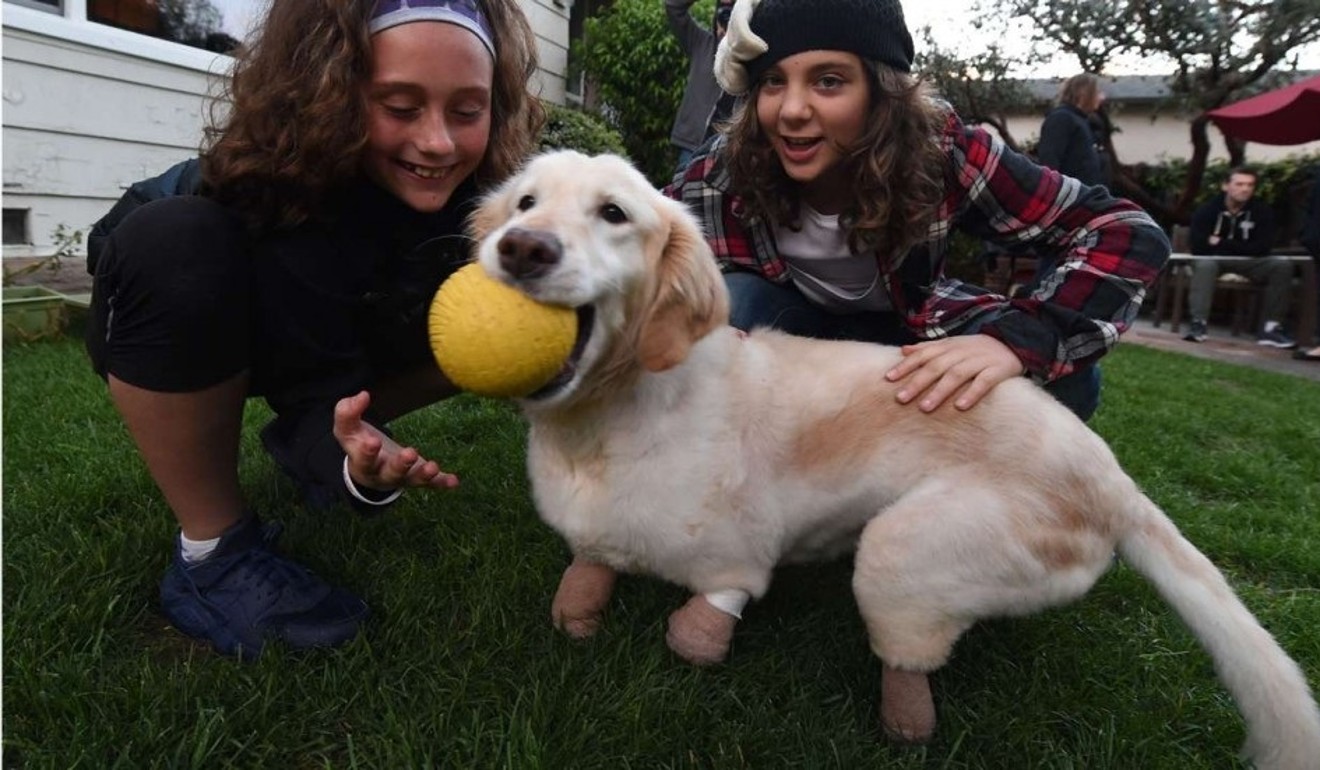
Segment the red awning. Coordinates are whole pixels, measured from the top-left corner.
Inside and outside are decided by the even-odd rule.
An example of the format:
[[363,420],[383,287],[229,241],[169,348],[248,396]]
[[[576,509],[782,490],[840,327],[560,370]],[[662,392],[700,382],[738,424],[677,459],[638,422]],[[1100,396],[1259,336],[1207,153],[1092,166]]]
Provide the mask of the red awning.
[[1320,140],[1320,76],[1315,76],[1272,91],[1266,92],[1210,111],[1208,115],[1223,133],[1247,141],[1273,145],[1291,145]]

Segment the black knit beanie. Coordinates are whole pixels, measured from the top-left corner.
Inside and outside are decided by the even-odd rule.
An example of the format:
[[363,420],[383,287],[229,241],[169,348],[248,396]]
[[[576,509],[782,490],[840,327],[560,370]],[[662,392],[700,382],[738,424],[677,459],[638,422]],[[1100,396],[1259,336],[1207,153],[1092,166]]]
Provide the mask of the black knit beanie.
[[878,61],[905,73],[911,72],[914,49],[899,0],[762,0],[754,9],[750,23],[751,30],[769,45],[768,51],[747,63],[749,82],[755,83],[765,71],[782,59],[808,50],[840,50],[853,53],[867,60]]

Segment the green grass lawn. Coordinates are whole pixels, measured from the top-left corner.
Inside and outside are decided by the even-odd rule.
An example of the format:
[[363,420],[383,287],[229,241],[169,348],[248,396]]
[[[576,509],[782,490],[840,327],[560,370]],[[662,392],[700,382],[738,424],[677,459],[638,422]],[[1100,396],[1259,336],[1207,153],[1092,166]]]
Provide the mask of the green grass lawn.
[[[1084,601],[1034,617],[985,623],[971,631],[933,681],[941,725],[936,741],[922,750],[891,747],[881,737],[876,718],[879,672],[850,596],[848,563],[782,570],[766,599],[747,608],[729,664],[702,671],[680,662],[663,644],[664,618],[685,599],[682,591],[651,579],[623,578],[599,638],[579,644],[560,636],[549,624],[549,603],[567,559],[566,547],[534,514],[522,465],[523,423],[509,404],[462,397],[397,423],[398,433],[461,477],[462,487],[449,494],[412,493],[382,518],[306,512],[260,448],[255,434],[270,413],[255,402],[248,414],[243,479],[258,510],[286,524],[283,547],[327,577],[362,593],[375,610],[365,635],[342,650],[297,655],[276,647],[247,666],[216,656],[174,633],[156,611],[157,583],[169,558],[174,525],[77,343],[64,341],[3,349],[3,740],[5,767],[480,768],[1233,768],[1244,727],[1206,656],[1147,584],[1123,565],[1113,569]],[[1105,404],[1093,422],[1143,488],[1226,573],[1249,607],[1320,684],[1320,387],[1309,381],[1127,346],[1105,361]]]

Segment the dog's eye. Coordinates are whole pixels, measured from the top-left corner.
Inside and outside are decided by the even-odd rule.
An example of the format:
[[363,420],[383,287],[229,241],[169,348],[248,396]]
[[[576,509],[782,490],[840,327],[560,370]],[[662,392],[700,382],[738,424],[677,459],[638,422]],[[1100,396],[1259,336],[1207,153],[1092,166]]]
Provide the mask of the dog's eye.
[[624,210],[617,205],[610,203],[602,206],[599,213],[604,220],[612,224],[620,224],[628,221],[628,217]]
[[520,211],[527,211],[535,205],[536,201],[533,195],[525,195],[518,201],[517,208]]

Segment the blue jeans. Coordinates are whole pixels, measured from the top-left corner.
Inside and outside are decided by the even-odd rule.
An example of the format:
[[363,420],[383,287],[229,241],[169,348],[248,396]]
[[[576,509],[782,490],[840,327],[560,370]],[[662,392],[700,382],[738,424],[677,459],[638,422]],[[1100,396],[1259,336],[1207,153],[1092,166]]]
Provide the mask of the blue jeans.
[[[792,285],[778,285],[749,272],[731,272],[724,275],[731,299],[731,326],[744,330],[760,327],[772,327],[794,335],[817,338],[858,340],[893,345],[911,344],[919,341],[897,313],[869,312],[846,315],[835,315],[814,304]],[[1099,405],[1101,378],[1099,367],[1092,365],[1044,385],[1045,390],[1084,421],[1094,414]]]

